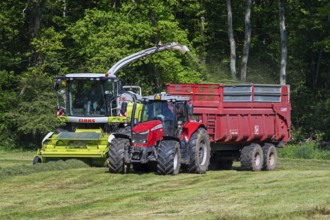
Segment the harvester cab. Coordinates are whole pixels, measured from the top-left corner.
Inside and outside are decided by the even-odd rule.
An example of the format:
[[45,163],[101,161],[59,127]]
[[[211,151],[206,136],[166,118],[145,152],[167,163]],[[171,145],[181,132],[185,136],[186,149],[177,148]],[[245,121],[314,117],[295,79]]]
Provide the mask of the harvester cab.
[[142,98],[142,92],[140,87],[136,86],[128,86],[124,87],[122,81],[114,75],[122,68],[137,59],[162,51],[172,49],[184,52],[189,51],[186,47],[177,43],[168,43],[170,44],[160,45],[147,49],[141,51],[124,58],[112,66],[105,74],[99,73],[75,73],[57,77],[54,80],[54,90],[57,95],[57,118],[66,125],[57,128],[54,132],[49,132],[42,141],[42,147],[38,151],[33,161],[33,164],[45,162],[52,160],[75,158],[84,160],[89,163],[95,165],[105,165],[111,140],[110,134],[114,132],[119,133],[127,133],[127,126],[132,117],[135,122],[140,116],[142,104],[133,104]]

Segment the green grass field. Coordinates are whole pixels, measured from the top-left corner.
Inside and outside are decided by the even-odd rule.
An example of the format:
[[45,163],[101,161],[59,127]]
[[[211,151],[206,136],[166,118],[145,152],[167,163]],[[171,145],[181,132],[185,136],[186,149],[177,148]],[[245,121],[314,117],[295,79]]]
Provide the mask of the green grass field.
[[176,176],[161,176],[153,173],[120,175],[109,174],[107,168],[89,167],[79,161],[43,164],[32,167],[33,152],[10,152],[0,151],[0,219],[330,219],[330,161],[324,160],[305,160],[281,159],[277,170],[273,172],[248,172],[239,170],[239,163],[235,163],[233,169],[229,171],[209,171],[206,175],[188,174],[180,174]]

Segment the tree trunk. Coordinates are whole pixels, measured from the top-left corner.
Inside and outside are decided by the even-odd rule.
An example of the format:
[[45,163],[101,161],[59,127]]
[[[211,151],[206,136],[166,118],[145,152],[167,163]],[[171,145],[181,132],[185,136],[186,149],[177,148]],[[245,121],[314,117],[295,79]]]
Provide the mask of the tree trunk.
[[232,15],[231,0],[227,0],[227,11],[228,29],[228,35],[230,43],[230,68],[232,77],[235,81],[237,79],[236,74],[236,45],[233,33],[232,20]]
[[280,25],[281,43],[281,60],[280,79],[280,83],[281,85],[285,85],[286,83],[286,73],[287,55],[287,49],[286,40],[287,42],[285,23],[285,17],[284,2],[283,0],[279,0],[279,11]]
[[245,37],[243,53],[242,59],[241,70],[241,80],[245,82],[246,81],[247,69],[247,65],[248,61],[249,53],[251,38],[251,34],[250,17],[252,4],[252,0],[247,0],[246,10],[245,19]]

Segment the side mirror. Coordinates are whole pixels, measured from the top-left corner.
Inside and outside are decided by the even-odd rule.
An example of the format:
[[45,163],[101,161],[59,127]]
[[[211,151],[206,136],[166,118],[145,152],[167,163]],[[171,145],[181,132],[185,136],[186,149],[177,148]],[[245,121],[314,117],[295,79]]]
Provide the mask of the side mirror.
[[123,116],[125,114],[127,110],[128,104],[127,102],[122,102],[120,112]]
[[60,84],[61,82],[58,80],[56,80],[54,84],[55,84],[53,88],[53,90],[54,92],[59,90]]
[[187,108],[188,114],[189,116],[193,115],[193,105],[191,104],[187,104]]

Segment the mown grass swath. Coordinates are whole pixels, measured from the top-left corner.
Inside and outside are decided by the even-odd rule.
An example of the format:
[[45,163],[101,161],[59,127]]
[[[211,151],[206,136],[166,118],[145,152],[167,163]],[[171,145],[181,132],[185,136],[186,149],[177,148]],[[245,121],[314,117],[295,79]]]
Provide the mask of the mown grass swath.
[[[278,170],[270,172],[257,172],[241,171],[238,163],[234,163],[233,169],[226,171],[209,171],[206,175],[192,174],[182,174],[175,176],[163,176],[152,173],[133,173],[125,175],[117,174],[110,174],[106,168],[89,167],[79,164],[80,168],[76,169],[76,161],[74,161],[74,169],[64,168],[60,170],[53,170],[54,165],[66,164],[70,161],[50,164],[52,168],[44,172],[38,172],[25,175],[12,175],[0,179],[0,219],[22,219],[26,218],[45,219],[183,219],[327,219],[330,215],[330,184],[330,161],[323,160],[280,159]],[[17,157],[17,153],[8,153],[6,159]],[[30,168],[40,169],[36,166],[25,165]],[[12,166],[6,166],[1,169],[7,169]]]

